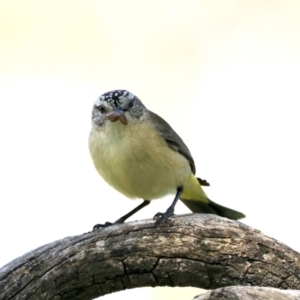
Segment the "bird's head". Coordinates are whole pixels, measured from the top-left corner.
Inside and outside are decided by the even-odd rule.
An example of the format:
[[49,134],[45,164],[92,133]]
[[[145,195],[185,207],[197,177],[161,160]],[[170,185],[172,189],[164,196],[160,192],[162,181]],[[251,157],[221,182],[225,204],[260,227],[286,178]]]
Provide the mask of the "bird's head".
[[145,113],[146,108],[140,100],[134,95],[130,92],[126,90],[115,90],[106,93],[102,95],[95,101],[92,112],[92,123],[98,126],[103,126],[107,123],[120,121],[123,125],[127,125],[129,121],[138,120]]

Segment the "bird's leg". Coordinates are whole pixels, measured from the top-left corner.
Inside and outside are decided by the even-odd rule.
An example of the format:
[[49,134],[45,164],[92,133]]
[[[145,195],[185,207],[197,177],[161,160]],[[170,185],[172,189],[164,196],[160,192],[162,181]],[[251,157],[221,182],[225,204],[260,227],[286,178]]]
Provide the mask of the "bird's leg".
[[144,200],[143,203],[142,203],[132,210],[117,220],[113,223],[109,222],[107,222],[104,224],[97,224],[93,227],[93,231],[94,231],[100,228],[105,227],[111,226],[111,225],[124,223],[124,221],[134,214],[140,210],[144,207],[150,204],[150,201],[148,200]]
[[158,212],[157,215],[156,213],[153,219],[156,220],[156,225],[159,225],[161,222],[166,220],[174,214],[174,210],[175,206],[179,199],[183,191],[183,189],[184,188],[180,187],[178,189],[177,187],[177,192],[175,198],[172,203],[170,207],[167,209],[165,213],[162,213]]

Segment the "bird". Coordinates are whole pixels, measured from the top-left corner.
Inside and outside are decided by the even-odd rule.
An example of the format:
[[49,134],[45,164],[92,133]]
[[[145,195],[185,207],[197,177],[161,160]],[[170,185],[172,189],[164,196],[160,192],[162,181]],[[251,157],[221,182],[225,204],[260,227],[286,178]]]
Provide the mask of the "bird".
[[130,199],[140,199],[144,201],[132,210],[115,221],[102,224],[97,224],[92,228],[94,230],[116,224],[120,224],[155,199],[160,199],[167,195],[175,195],[174,200],[164,213],[158,212],[154,217],[156,227],[163,222],[167,222],[170,217],[174,215],[176,203],[180,200],[194,213],[205,213],[214,214],[234,220],[238,220],[246,216],[242,213],[218,204],[209,199],[201,186],[210,186],[207,181],[195,176],[196,170],[195,163],[190,151],[181,138],[163,118],[148,109],[139,98],[127,90],[121,89],[107,92],[98,97],[94,103],[92,110],[92,125],[88,140],[90,154],[96,169],[102,178],[112,187]]

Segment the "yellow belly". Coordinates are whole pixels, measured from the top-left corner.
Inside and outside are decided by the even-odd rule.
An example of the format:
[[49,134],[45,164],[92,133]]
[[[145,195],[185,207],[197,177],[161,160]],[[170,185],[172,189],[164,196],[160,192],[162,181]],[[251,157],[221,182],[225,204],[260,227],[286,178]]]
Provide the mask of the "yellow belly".
[[156,130],[144,121],[143,123],[123,125],[119,122],[106,124],[107,126],[101,128],[93,127],[90,134],[89,143],[90,152],[96,168],[99,173],[107,183],[123,194],[130,198],[140,198],[150,200],[162,197],[168,194],[176,194],[176,189],[180,186],[184,186],[191,174],[190,166],[186,158],[174,150],[168,147],[165,141]]

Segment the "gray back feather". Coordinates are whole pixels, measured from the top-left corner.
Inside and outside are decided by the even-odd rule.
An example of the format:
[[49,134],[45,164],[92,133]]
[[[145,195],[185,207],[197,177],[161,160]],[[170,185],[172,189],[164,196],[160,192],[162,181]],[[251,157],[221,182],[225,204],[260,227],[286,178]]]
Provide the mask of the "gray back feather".
[[172,128],[166,121],[156,114],[148,110],[149,116],[150,119],[165,140],[170,148],[178,152],[185,157],[188,161],[190,165],[191,169],[194,175],[196,171],[196,170],[193,158],[188,148],[180,137]]

